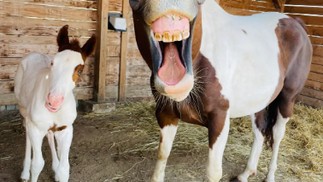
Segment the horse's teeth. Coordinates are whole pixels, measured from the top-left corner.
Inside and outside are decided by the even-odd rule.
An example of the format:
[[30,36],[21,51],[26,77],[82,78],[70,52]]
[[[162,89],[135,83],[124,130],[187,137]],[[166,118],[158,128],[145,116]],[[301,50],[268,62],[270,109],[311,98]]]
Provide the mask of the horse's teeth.
[[181,41],[182,39],[182,33],[179,31],[175,31],[173,35],[173,41]]
[[182,35],[183,39],[185,39],[189,38],[190,34],[190,32],[189,31],[185,31],[181,33],[183,34]]
[[163,38],[162,34],[158,33],[155,33],[154,36],[156,41],[162,41],[163,39]]
[[163,42],[173,42],[172,36],[170,32],[166,31],[168,32],[164,32],[163,35]]
[[190,32],[188,31],[182,31],[184,32],[179,31],[175,31],[172,33],[168,31],[161,33],[154,33],[154,37],[156,41],[161,41],[167,43],[177,41],[181,41],[188,38],[190,36]]

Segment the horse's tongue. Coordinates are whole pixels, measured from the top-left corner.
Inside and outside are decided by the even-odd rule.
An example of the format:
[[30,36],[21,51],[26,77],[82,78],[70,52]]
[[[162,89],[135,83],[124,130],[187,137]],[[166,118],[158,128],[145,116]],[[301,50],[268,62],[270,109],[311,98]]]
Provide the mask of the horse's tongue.
[[175,85],[180,81],[181,81],[185,74],[185,68],[182,63],[180,59],[178,51],[176,45],[173,43],[168,43],[170,44],[165,44],[164,51],[163,62],[161,67],[158,72],[158,75],[160,79],[168,85]]

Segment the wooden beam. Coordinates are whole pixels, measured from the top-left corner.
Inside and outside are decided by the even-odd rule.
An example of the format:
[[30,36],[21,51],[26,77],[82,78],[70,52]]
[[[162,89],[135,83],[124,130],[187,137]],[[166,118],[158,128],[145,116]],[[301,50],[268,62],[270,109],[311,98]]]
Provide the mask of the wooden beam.
[[[127,57],[128,39],[128,27],[127,25],[127,31],[121,33],[121,51],[119,76],[119,84],[118,101],[124,101],[126,98],[126,75],[127,61],[126,63]],[[123,6],[122,8],[123,18],[125,18],[128,25],[129,19],[129,0],[123,0]]]
[[108,53],[108,50],[106,44],[107,40],[108,22],[108,16],[109,0],[99,0],[98,3],[98,9],[97,34],[96,55],[94,74],[95,74],[94,89],[94,100],[97,102],[104,102],[105,100],[105,95],[106,66],[106,61]]

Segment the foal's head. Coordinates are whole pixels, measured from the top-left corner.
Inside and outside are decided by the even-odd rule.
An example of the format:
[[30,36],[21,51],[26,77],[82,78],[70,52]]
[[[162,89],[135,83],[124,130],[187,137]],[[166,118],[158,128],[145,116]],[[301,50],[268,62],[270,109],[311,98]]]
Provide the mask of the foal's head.
[[64,99],[68,93],[72,92],[82,72],[84,67],[84,63],[87,57],[93,52],[95,45],[96,39],[94,34],[81,48],[79,41],[75,39],[69,41],[68,32],[68,25],[66,25],[60,29],[57,37],[58,49],[59,52],[55,55],[51,63],[51,69],[49,77],[50,81],[50,85],[49,92],[46,98],[46,102],[45,107],[51,112],[57,112],[60,108],[64,101]]
[[200,45],[201,31],[201,22],[199,14],[199,5],[205,1],[203,0],[130,0],[130,4],[132,8],[137,42],[140,52],[152,71],[153,75],[152,85],[161,94],[167,96],[176,101],[182,101],[188,96],[194,85],[193,69],[192,66],[194,58],[198,55]]

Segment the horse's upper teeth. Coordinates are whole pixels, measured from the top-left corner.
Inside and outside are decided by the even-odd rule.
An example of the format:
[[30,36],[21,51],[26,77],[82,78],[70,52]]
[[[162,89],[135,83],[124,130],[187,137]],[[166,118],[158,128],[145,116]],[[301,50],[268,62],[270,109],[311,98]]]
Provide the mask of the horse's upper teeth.
[[164,32],[163,35],[163,42],[173,42],[171,33],[169,32]]
[[166,31],[167,32],[159,33],[154,33],[154,37],[156,41],[162,41],[166,43],[177,41],[181,41],[188,38],[190,36],[190,32],[189,31],[185,31],[181,32],[182,31],[176,31],[172,32]]
[[182,33],[179,31],[175,31],[173,34],[173,38],[172,36],[173,40],[174,41],[180,41],[184,38],[182,38]]

